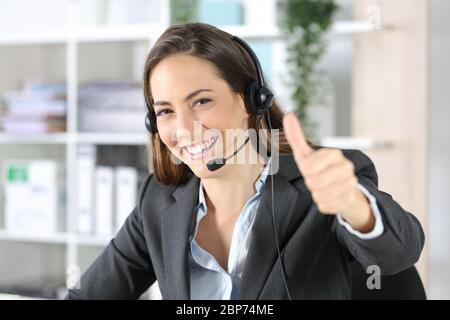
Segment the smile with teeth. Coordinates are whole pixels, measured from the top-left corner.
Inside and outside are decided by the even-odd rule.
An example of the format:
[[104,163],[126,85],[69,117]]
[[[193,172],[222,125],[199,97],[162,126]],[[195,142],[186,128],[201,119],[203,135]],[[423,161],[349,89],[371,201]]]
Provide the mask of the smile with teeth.
[[187,151],[188,154],[192,157],[198,157],[205,153],[207,151],[211,149],[213,145],[217,142],[218,138],[219,137],[212,137],[211,139],[206,141],[202,141],[201,143],[197,143],[193,145],[183,147],[183,150]]

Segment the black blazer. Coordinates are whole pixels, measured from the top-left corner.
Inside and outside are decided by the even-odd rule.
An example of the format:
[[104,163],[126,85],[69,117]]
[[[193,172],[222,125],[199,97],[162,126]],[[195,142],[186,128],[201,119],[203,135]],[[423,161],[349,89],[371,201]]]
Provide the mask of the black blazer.
[[[342,150],[347,158],[353,162],[358,180],[376,199],[384,225],[384,233],[375,239],[363,240],[351,234],[338,223],[335,216],[320,214],[306,187],[292,155],[280,155],[279,170],[274,177],[274,205],[281,251],[289,289],[293,299],[351,299],[351,280],[349,263],[353,258],[358,260],[365,269],[370,265],[378,265],[384,275],[395,274],[413,265],[418,259],[424,244],[424,233],[417,219],[396,203],[390,195],[377,189],[378,177],[372,161],[359,150]],[[116,236],[80,279],[80,288],[69,290],[66,299],[136,299],[157,280],[164,299],[190,299],[189,260],[189,235],[192,229],[198,198],[199,178],[193,175],[187,183],[178,186],[160,184],[153,175],[148,175],[139,191],[139,201]],[[252,230],[253,236],[238,293],[238,299],[287,299],[277,255],[272,224],[271,199],[271,182],[263,186],[261,201]]]

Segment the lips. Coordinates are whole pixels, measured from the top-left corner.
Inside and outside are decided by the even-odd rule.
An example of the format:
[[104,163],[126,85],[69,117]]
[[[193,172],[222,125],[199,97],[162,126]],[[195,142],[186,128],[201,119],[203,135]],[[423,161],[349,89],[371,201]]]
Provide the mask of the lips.
[[200,142],[201,143],[196,143],[189,146],[186,146],[182,148],[184,152],[185,150],[191,157],[192,158],[197,158],[201,157],[204,153],[210,150],[218,140],[218,137],[213,137],[209,140]]

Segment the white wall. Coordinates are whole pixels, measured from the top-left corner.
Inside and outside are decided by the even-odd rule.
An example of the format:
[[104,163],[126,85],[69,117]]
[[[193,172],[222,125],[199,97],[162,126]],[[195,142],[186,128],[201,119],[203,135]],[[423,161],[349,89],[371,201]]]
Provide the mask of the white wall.
[[430,157],[429,232],[428,238],[430,259],[430,277],[429,298],[436,299],[450,299],[450,197],[449,193],[450,187],[450,103],[450,65],[449,61],[450,53],[450,21],[447,16],[450,11],[450,0],[431,0],[430,21],[431,42],[430,61]]
[[[318,69],[326,74],[326,86],[328,87],[330,96],[325,99],[325,106],[312,106],[308,112],[312,120],[317,123],[316,139],[314,142],[319,142],[321,138],[332,136],[349,136],[353,133],[351,132],[352,76],[352,71],[354,44],[352,33],[341,34],[330,32],[327,36],[328,45],[325,53],[318,65]],[[335,16],[335,21],[347,21],[352,19],[352,2],[348,0],[337,0],[339,8]]]

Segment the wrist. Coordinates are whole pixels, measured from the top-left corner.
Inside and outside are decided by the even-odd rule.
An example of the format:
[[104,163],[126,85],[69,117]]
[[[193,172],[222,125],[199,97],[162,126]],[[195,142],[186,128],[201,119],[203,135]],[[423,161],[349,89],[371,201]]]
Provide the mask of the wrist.
[[358,190],[356,190],[356,199],[353,206],[348,210],[344,212],[340,213],[342,217],[346,222],[350,224],[353,229],[358,231],[362,233],[367,233],[373,230],[375,223],[375,217],[370,205],[368,201],[364,195]]

